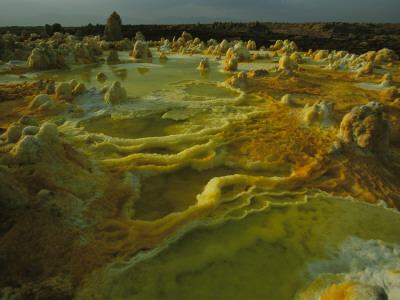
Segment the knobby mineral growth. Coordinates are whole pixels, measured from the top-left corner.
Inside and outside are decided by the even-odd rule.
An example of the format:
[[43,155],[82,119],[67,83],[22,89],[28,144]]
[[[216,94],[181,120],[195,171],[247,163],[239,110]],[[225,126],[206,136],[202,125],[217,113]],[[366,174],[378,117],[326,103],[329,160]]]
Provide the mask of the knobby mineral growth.
[[[192,299],[212,297],[207,292],[222,298],[270,296],[274,299],[366,299],[398,299],[400,286],[398,255],[400,242],[398,233],[400,197],[400,74],[397,54],[388,49],[356,55],[345,51],[311,50],[303,53],[293,41],[277,41],[271,45],[258,45],[253,41],[201,40],[187,32],[170,40],[146,41],[142,32],[123,40],[120,17],[114,12],[108,19],[103,38],[91,36],[79,38],[68,34],[56,33],[48,39],[27,40],[24,49],[31,49],[25,63],[0,65],[0,189],[1,223],[0,272],[2,294],[11,299],[25,299],[33,297],[157,299],[163,297]],[[251,285],[226,283],[226,275],[238,270],[245,270]],[[223,282],[230,288],[218,289]]]
[[121,32],[121,28],[122,22],[120,17],[115,11],[108,17],[104,32],[104,39],[107,41],[118,41],[123,39],[122,33]]

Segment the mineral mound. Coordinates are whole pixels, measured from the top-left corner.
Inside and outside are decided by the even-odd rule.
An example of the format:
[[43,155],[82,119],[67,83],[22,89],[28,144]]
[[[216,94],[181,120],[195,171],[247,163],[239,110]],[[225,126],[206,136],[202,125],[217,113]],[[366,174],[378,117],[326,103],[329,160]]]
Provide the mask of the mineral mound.
[[114,11],[109,17],[105,26],[104,35],[104,39],[107,41],[118,41],[123,39],[122,33],[121,32],[121,28],[122,22],[120,16]]

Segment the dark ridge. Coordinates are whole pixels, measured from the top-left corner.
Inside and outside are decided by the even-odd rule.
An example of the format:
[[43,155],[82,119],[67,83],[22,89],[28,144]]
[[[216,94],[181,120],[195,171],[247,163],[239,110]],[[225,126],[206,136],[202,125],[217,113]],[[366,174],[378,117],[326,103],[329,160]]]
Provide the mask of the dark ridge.
[[[308,51],[308,49],[346,50],[358,54],[373,50],[377,51],[385,47],[393,50],[400,55],[400,23],[346,23],[340,22],[318,23],[289,23],[255,22],[247,23],[215,22],[211,24],[199,24],[151,25],[122,25],[122,36],[132,39],[139,30],[145,35],[146,40],[158,40],[162,37],[172,40],[174,36],[179,37],[183,31],[189,31],[193,37],[197,37],[204,41],[213,38],[219,41],[223,39],[232,40],[254,40],[258,47],[271,45],[278,39],[287,39],[295,41],[301,51]],[[33,27],[0,27],[0,33],[4,34],[8,31],[20,36],[23,30],[29,33],[36,33],[42,36],[51,35],[54,28],[58,29],[57,24]],[[80,27],[62,27],[60,31],[70,33],[78,36],[93,35],[103,36],[104,30],[104,25],[98,24],[90,24]]]

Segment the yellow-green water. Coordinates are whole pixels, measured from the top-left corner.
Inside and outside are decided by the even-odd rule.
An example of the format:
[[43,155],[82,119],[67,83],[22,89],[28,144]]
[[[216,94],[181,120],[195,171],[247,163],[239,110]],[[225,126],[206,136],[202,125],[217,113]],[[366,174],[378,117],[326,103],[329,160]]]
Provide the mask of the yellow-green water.
[[[324,259],[336,259],[338,254],[333,255],[330,251],[337,250],[342,243],[355,236],[365,240],[373,239],[395,244],[400,244],[399,228],[400,224],[399,214],[383,208],[355,202],[349,199],[337,198],[324,194],[309,192],[309,199],[307,203],[293,206],[273,207],[262,212],[248,215],[244,218],[236,220],[232,219],[214,225],[200,226],[188,232],[181,238],[153,255],[141,254],[130,262],[118,263],[109,266],[102,279],[104,285],[95,292],[106,299],[280,299],[293,299],[297,292],[307,288],[314,278],[308,271],[308,264],[315,264]],[[340,265],[322,266],[319,268],[327,273],[347,272],[350,267],[345,264]],[[366,269],[374,266],[367,265],[359,267],[360,277]],[[373,257],[377,249],[363,249]],[[391,262],[399,259],[399,253],[392,253]],[[358,257],[349,255],[347,259],[349,264]],[[383,270],[391,265],[381,265]],[[361,246],[354,243],[354,250]]]
[[[204,77],[197,68],[201,60],[201,56],[194,56],[189,58],[178,55],[169,55],[169,60],[165,63],[160,63],[158,57],[154,57],[150,60],[139,60],[133,61],[126,52],[119,52],[121,62],[116,64],[98,63],[71,68],[61,72],[58,70],[42,72],[38,74],[33,74],[33,79],[53,79],[58,82],[68,82],[72,79],[85,83],[88,88],[92,86],[99,88],[105,85],[111,85],[113,81],[119,80],[123,86],[127,88],[127,94],[132,97],[135,97],[147,95],[151,90],[170,88],[170,84],[176,81],[184,79],[215,81],[225,81],[224,75],[216,70],[212,70],[207,77]],[[107,77],[106,82],[100,82],[95,79],[98,72],[103,72]],[[211,61],[211,67],[217,69],[219,68],[217,63]]]

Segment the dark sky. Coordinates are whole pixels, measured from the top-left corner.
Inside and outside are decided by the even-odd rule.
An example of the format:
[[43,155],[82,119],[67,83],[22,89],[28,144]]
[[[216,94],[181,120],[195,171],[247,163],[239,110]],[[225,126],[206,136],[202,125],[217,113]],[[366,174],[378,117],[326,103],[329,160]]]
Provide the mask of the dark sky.
[[215,21],[223,21],[246,22],[252,21],[279,22],[328,22],[326,21],[400,23],[400,0],[245,0],[205,0],[201,1],[189,0],[105,0],[0,0],[0,26],[13,25],[39,25],[59,23],[64,26],[72,25],[105,24],[107,17],[115,10],[120,14],[123,24],[157,24],[200,23],[211,23]]

